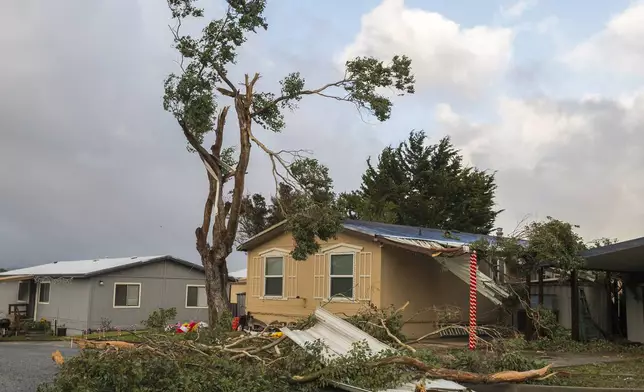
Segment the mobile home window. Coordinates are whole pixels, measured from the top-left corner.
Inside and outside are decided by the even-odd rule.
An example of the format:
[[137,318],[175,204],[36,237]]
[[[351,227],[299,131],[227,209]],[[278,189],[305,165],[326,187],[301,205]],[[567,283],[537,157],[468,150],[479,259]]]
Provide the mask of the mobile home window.
[[45,304],[49,303],[50,294],[50,290],[51,284],[48,282],[47,282],[40,283],[39,299],[39,303],[43,303]]
[[114,291],[114,307],[139,307],[140,303],[141,285],[138,283],[116,283]]
[[330,297],[340,297],[353,298],[354,276],[354,254],[335,254],[330,256]]
[[19,281],[18,292],[18,301],[21,302],[28,302],[29,298],[29,282],[27,281],[21,281],[20,283]]
[[188,285],[187,288],[186,308],[207,308],[207,302],[206,291],[205,286],[201,285]]
[[264,295],[270,297],[283,297],[283,257],[265,257],[265,276]]

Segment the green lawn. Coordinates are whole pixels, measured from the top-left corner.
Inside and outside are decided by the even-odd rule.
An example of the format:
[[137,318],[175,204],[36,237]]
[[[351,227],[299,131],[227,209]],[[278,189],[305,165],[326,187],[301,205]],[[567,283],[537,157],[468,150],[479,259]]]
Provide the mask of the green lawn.
[[644,358],[635,358],[618,362],[602,363],[572,367],[556,369],[559,374],[540,383],[563,386],[576,386],[606,388],[644,388]]
[[[125,341],[138,342],[142,340],[138,335],[142,335],[148,332],[145,330],[137,330],[136,333],[132,333],[125,331],[112,331],[101,333],[96,332],[82,337],[89,340],[114,340]],[[76,338],[80,338],[83,336],[77,336]],[[67,339],[71,339],[71,337],[66,337]]]

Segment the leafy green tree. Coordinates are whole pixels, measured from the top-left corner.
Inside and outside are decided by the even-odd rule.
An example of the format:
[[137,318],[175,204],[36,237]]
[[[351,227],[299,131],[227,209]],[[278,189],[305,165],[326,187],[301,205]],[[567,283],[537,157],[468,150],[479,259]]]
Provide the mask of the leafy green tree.
[[[520,277],[536,272],[541,267],[545,266],[556,269],[562,277],[574,269],[578,269],[583,266],[584,260],[581,253],[589,247],[577,232],[578,226],[548,216],[545,220],[528,223],[519,228],[512,234],[502,238],[498,238],[492,243],[486,239],[482,239],[471,245],[479,254],[479,258],[490,261],[498,259],[504,261],[508,269],[509,274]],[[594,242],[598,243],[609,243],[610,240],[601,239]]]
[[[270,196],[271,204],[268,205],[265,197],[259,193],[245,196],[240,215],[238,242],[242,242],[268,228],[289,218],[293,218],[299,214],[307,215],[310,211],[300,211],[298,199],[305,198],[308,203],[312,203],[334,212],[334,219],[339,226],[342,217],[339,213],[333,188],[333,183],[327,168],[314,159],[310,158],[303,158],[291,164],[291,172],[296,182],[300,185],[299,189],[288,183],[279,182],[276,195]],[[308,207],[307,203],[303,205]]]
[[369,220],[406,225],[429,227],[477,233],[487,233],[493,228],[496,217],[501,211],[495,209],[494,196],[496,188],[494,174],[464,165],[458,150],[452,144],[449,137],[445,137],[435,144],[428,144],[424,131],[412,131],[407,140],[396,147],[387,147],[381,152],[376,166],[368,159],[368,167],[362,178],[362,184],[359,190],[341,195],[340,206],[349,218]]
[[[381,121],[389,119],[392,106],[391,100],[378,92],[383,88],[392,89],[401,94],[414,92],[414,79],[410,69],[411,62],[406,56],[394,56],[389,64],[370,57],[360,57],[346,62],[344,77],[316,88],[309,88],[298,71],[290,74],[281,81],[281,89],[278,93],[259,91],[260,73],[246,74],[240,84],[233,80],[228,71],[235,64],[238,48],[244,44],[248,35],[269,28],[264,15],[267,0],[227,0],[227,10],[223,17],[210,21],[198,36],[185,35],[179,29],[187,19],[204,17],[203,10],[195,6],[196,0],[167,0],[176,26],[171,27],[176,48],[180,55],[179,72],[168,76],[165,82],[164,108],[174,115],[192,151],[196,153],[205,165],[209,186],[203,212],[203,221],[196,230],[196,246],[205,269],[210,324],[215,324],[219,313],[227,309],[226,283],[228,274],[226,258],[232,252],[238,230],[244,197],[245,183],[252,144],[269,156],[277,184],[279,180],[308,195],[309,190],[298,183],[292,168],[293,160],[298,161],[298,157],[273,150],[259,139],[253,130],[258,126],[270,131],[279,132],[285,128],[284,110],[294,110],[303,97],[312,95],[350,103]],[[324,240],[334,235],[340,225],[329,225],[330,219],[304,219],[302,215],[288,220],[298,242],[293,257],[300,259],[317,248],[316,237]],[[239,143],[234,153],[224,147],[224,133],[232,128],[225,125],[231,107],[234,111],[234,127]],[[221,199],[224,183],[232,182],[231,198],[227,204]],[[316,195],[309,195],[308,199],[298,198],[296,204],[298,208],[306,207]],[[204,144],[205,135],[214,134],[214,144]],[[317,204],[310,212],[327,216]]]

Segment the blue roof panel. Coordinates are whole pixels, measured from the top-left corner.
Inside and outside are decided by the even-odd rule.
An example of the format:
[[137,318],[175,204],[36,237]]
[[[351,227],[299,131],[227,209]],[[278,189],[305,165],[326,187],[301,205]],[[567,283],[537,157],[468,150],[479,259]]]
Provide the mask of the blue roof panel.
[[[390,236],[411,239],[431,241],[439,243],[447,243],[455,245],[458,244],[463,245],[472,243],[482,238],[484,238],[491,242],[495,242],[495,237],[487,235],[476,234],[453,231],[446,232],[446,230],[419,227],[390,224],[367,221],[351,220],[347,220],[343,222],[345,228],[351,230],[374,236]],[[447,232],[450,235],[446,236]]]

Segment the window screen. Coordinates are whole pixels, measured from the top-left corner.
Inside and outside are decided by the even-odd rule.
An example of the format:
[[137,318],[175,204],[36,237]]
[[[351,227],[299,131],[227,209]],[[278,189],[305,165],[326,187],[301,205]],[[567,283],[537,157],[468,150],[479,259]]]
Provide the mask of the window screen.
[[207,302],[206,291],[205,287],[197,286],[188,286],[187,291],[187,307],[207,307]]
[[130,306],[137,307],[140,305],[139,303],[140,285],[136,284],[116,284],[115,287],[114,306],[121,307]]

